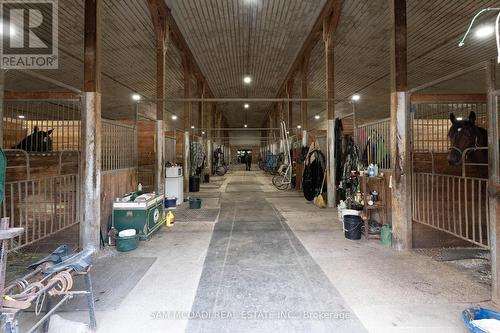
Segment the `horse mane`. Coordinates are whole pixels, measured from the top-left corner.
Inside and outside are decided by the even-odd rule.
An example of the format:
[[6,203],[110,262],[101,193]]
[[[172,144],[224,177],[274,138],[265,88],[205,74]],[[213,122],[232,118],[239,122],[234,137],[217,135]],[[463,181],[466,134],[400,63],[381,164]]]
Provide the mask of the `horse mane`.
[[478,133],[477,137],[478,139],[478,145],[481,147],[487,147],[488,145],[488,133],[486,129],[482,127],[475,125],[476,129],[476,130]]

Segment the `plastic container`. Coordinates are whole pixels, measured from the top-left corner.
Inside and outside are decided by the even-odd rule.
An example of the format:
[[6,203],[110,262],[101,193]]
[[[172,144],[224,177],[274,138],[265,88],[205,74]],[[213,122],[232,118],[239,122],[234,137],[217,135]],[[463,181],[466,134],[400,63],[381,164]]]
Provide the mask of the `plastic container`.
[[164,203],[164,207],[168,209],[175,209],[176,207],[177,198],[173,197],[168,197],[170,198],[165,198]]
[[493,319],[500,320],[500,313],[489,309],[478,307],[475,307],[466,309],[462,312],[463,319],[469,330],[474,333],[487,333],[487,332],[476,326],[473,321],[475,320],[488,319]]
[[361,228],[363,224],[363,221],[359,215],[344,215],[344,230],[345,238],[352,240],[357,240],[361,239]]
[[342,216],[351,215],[355,216],[359,216],[360,215],[360,211],[349,209],[343,209],[342,214]]
[[375,175],[375,167],[373,163],[369,165],[368,170],[369,177],[374,177]]
[[387,246],[391,246],[392,244],[392,232],[391,228],[388,224],[384,224],[381,230],[380,238],[383,245]]
[[190,198],[189,201],[189,208],[192,209],[200,209],[201,207],[201,199],[197,198]]
[[139,241],[139,235],[135,235],[131,236],[121,237],[116,237],[116,249],[121,252],[126,252],[134,250],[138,247]]
[[190,176],[189,179],[189,192],[199,192],[200,188],[200,177],[198,176]]
[[128,237],[136,235],[137,233],[135,229],[127,229],[119,232],[118,235],[120,237]]

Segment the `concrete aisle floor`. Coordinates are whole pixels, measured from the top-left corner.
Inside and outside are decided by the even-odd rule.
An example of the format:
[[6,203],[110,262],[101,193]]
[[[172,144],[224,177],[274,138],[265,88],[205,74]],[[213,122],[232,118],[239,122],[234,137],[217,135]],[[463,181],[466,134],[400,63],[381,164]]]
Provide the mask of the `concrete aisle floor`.
[[[348,241],[344,237],[334,209],[320,210],[293,191],[276,191],[270,183],[270,177],[259,171],[234,171],[223,178],[215,178],[210,186],[202,187],[200,194],[212,208],[221,206],[218,223],[193,222],[178,223],[172,228],[164,228],[148,242],[142,242],[138,250],[128,253],[109,252],[119,258],[156,258],[153,264],[120,304],[97,313],[99,332],[289,332],[454,332],[467,332],[461,320],[462,309],[489,299],[490,288],[479,283],[457,269],[413,252],[400,253],[382,246],[376,241]],[[60,314],[65,318],[82,321],[87,321],[86,312],[66,312]],[[304,316],[304,310],[309,315],[324,315],[330,318],[308,320]],[[32,319],[27,315],[23,321]]]

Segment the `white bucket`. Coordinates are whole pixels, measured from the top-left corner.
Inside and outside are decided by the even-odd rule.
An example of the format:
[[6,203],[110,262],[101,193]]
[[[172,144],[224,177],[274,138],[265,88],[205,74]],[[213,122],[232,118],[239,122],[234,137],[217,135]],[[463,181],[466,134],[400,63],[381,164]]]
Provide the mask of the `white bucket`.
[[344,209],[342,212],[342,216],[349,215],[359,216],[360,215],[360,211],[349,209]]
[[136,230],[134,229],[127,229],[119,232],[118,236],[121,237],[126,237],[135,236],[136,234]]

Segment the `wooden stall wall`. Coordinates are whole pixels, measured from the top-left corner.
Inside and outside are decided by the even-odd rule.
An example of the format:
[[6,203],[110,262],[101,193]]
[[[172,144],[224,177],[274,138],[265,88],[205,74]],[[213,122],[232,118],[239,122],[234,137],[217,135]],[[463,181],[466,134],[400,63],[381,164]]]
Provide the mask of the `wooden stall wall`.
[[175,134],[176,138],[176,164],[182,165],[183,161],[184,148],[184,131],[177,130]]
[[112,208],[112,203],[114,199],[137,189],[138,182],[137,175],[137,169],[133,168],[122,170],[102,173],[101,181],[101,229],[104,236],[106,233],[108,224],[111,220]]
[[137,140],[138,150],[138,175],[137,180],[142,186],[144,191],[154,191],[154,169],[156,149],[155,140],[156,140],[155,129],[155,121],[147,120],[140,120],[137,122],[138,136]]

